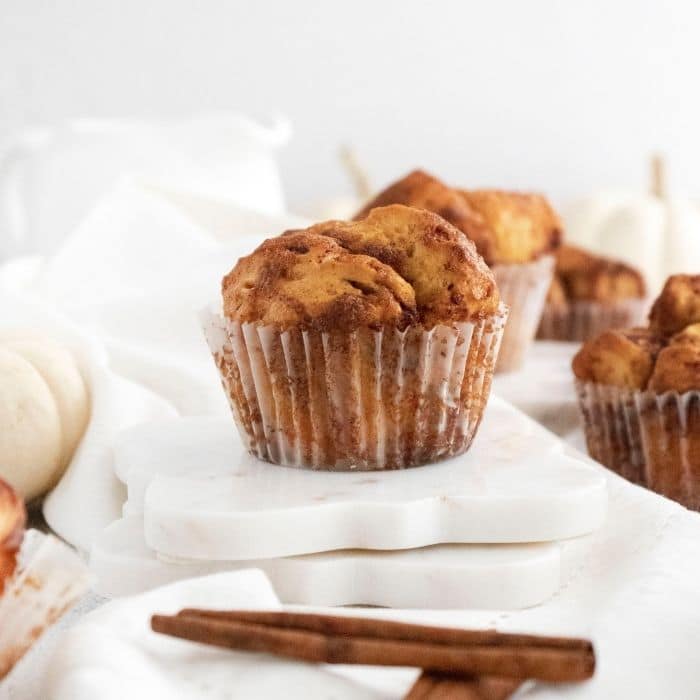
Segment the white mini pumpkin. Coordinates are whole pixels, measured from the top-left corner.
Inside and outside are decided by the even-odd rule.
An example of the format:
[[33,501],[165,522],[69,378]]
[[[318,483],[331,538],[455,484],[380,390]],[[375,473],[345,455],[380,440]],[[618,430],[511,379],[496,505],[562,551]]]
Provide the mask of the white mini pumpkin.
[[665,185],[663,164],[658,158],[652,162],[652,186],[649,194],[620,191],[603,191],[573,202],[562,210],[568,240],[601,254],[621,259],[638,268],[644,273],[653,297],[669,275],[681,272],[700,273],[700,206],[693,201],[669,194]]
[[48,336],[32,331],[0,331],[0,476],[13,486],[28,501],[45,493],[56,484],[68,465],[88,423],[90,410],[89,394],[75,359],[71,352]]

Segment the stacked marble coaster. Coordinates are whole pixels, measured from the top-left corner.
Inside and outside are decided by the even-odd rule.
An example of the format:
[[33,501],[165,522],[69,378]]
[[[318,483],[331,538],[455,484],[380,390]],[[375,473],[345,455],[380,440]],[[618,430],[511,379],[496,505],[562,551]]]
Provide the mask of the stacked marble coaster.
[[182,418],[141,425],[122,434],[115,448],[116,472],[129,491],[123,518],[109,526],[96,540],[91,559],[100,592],[109,595],[129,594],[182,578],[224,570],[254,567],[264,569],[283,602],[320,605],[362,604],[398,607],[515,609],[539,604],[557,591],[560,575],[560,540],[586,535],[602,525],[607,499],[604,471],[565,455],[560,440],[503,400],[492,397],[475,441],[467,454],[432,465],[397,471],[369,472],[320,472],[269,465],[245,453],[230,418]]

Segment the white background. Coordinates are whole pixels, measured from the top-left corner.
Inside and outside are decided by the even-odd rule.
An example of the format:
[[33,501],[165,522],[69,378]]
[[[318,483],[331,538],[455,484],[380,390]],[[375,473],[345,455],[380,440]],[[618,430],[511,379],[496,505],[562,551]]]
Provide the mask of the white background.
[[517,0],[467,2],[272,0],[245,2],[177,0],[45,0],[0,0],[0,141],[15,127],[77,116],[176,116],[206,109],[235,108],[260,116],[281,111],[295,123],[295,138],[282,154],[283,176],[292,206],[301,210],[311,202],[350,189],[335,152],[342,141],[353,145],[378,186],[418,164],[456,183],[514,186],[548,191],[556,200],[608,186],[645,187],[649,152],[658,148],[669,156],[672,182],[679,188],[700,195],[697,161],[700,154],[700,11],[696,2]]

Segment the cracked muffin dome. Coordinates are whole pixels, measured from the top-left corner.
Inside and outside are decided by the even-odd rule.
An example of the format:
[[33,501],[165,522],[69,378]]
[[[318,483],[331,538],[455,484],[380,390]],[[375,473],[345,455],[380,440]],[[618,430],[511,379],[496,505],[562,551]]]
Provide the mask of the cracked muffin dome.
[[609,331],[585,343],[573,361],[573,370],[578,380],[642,390],[648,389],[657,393],[669,391],[683,392],[700,389],[700,276],[676,275],[669,278],[652,308],[649,327],[620,331]]
[[[643,298],[647,292],[643,277],[639,272],[629,265],[600,256],[571,245],[563,245],[558,249],[556,257],[555,280],[561,287],[568,300],[594,301],[604,303],[633,298]],[[550,297],[557,292],[550,290]]]
[[433,176],[421,170],[415,170],[382,191],[355,215],[354,220],[364,219],[372,209],[395,204],[399,204],[429,211],[438,215],[450,223],[466,235],[476,246],[478,252],[489,265],[494,262],[493,236],[483,217],[472,208],[460,193]]
[[677,333],[686,327],[700,321],[700,275],[678,274],[668,278],[661,293],[654,303],[649,316],[650,327],[659,333],[667,335]]
[[240,259],[232,271],[223,279],[222,288],[225,316],[239,321],[322,329],[347,328],[393,324],[399,327],[419,323],[429,328],[437,324],[478,319],[496,313],[499,302],[498,290],[491,272],[465,235],[440,217],[427,211],[396,205],[372,210],[366,218],[356,222],[328,221],[267,240],[250,255]]
[[560,245],[563,233],[562,223],[546,198],[539,194],[515,192],[490,189],[460,190],[460,194],[473,210],[479,214],[486,224],[490,233],[490,240],[488,262],[506,264],[514,264],[531,262],[546,254],[554,252]]
[[664,342],[650,330],[643,328],[635,328],[627,330],[610,330],[585,343],[573,359],[572,368],[575,375],[581,381],[634,389],[645,389],[654,369],[654,364]]

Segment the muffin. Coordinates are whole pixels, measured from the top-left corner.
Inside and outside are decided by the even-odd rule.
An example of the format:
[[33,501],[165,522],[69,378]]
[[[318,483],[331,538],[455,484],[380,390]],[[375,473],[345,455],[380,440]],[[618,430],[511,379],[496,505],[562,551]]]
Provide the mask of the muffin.
[[700,276],[678,275],[668,279],[661,294],[652,307],[648,327],[625,330],[609,330],[586,342],[572,361],[589,454],[594,458],[630,480],[680,502],[690,508],[700,511]]
[[89,581],[85,566],[78,556],[55,538],[33,531],[25,532],[26,514],[23,501],[7,483],[0,479],[0,680],[7,674],[41,634],[67,610],[87,588]]
[[570,245],[562,245],[557,252],[554,278],[548,292],[544,310],[537,335],[538,339],[583,342],[609,329],[626,328],[637,325],[642,322],[646,306],[646,285],[640,272],[628,265],[599,256]]
[[222,283],[223,313],[204,313],[204,329],[236,422],[248,451],[271,463],[329,470],[393,469],[432,462],[464,452],[471,443],[485,408],[506,314],[492,273],[465,234],[434,213],[396,205],[373,209],[360,222],[329,221],[269,239],[237,263]]
[[526,351],[534,337],[544,303],[545,294],[552,278],[553,262],[552,254],[560,243],[562,227],[557,216],[545,198],[538,195],[491,190],[461,190],[450,187],[427,173],[417,170],[382,191],[354,217],[361,220],[373,207],[391,204],[401,204],[424,209],[437,213],[463,232],[473,241],[478,251],[493,271],[502,300],[510,307],[509,320],[504,334],[497,366],[500,371],[515,370],[522,364]]
[[2,596],[5,587],[5,583],[15,571],[17,555],[23,536],[26,519],[26,514],[23,502],[12,488],[0,479],[0,596]]

